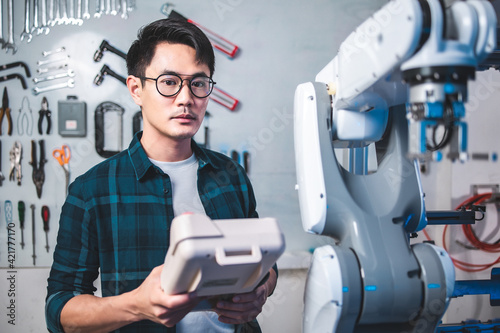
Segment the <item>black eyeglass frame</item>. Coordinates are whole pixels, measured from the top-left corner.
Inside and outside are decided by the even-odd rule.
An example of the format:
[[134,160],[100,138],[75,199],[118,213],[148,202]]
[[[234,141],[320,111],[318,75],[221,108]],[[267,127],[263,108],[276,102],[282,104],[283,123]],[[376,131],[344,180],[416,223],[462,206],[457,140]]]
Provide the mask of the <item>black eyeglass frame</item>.
[[[198,98],[206,98],[212,93],[214,86],[217,83],[211,79],[213,78],[207,77],[209,76],[197,75],[194,76],[190,79],[184,79],[179,75],[183,75],[182,74],[170,73],[163,73],[165,74],[160,74],[157,78],[153,78],[142,76],[138,76],[138,78],[146,80],[151,80],[155,81],[155,85],[157,92],[161,95],[165,97],[172,97],[178,94],[182,89],[184,81],[188,81],[188,87],[190,91],[193,95],[194,96]],[[166,95],[160,92],[160,90],[158,86],[158,79],[163,76],[165,76],[166,75],[175,76],[179,78],[181,81],[179,85],[178,84],[178,89],[174,94]],[[191,84],[192,80],[193,80],[200,77],[208,79],[211,86],[210,90],[208,94],[202,97],[199,96],[194,93],[192,89]]]

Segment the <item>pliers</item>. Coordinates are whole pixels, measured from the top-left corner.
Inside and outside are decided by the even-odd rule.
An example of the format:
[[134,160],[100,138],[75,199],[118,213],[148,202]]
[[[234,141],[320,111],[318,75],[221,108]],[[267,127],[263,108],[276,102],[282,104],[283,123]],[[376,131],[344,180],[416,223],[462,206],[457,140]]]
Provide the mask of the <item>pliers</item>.
[[9,153],[10,161],[11,165],[10,169],[9,178],[10,181],[13,181],[17,179],[17,183],[20,187],[22,177],[21,166],[22,150],[22,146],[20,142],[19,141],[15,141],[13,146]]
[[41,135],[43,134],[42,125],[44,117],[48,118],[47,119],[47,127],[46,134],[49,134],[51,129],[51,112],[48,108],[48,102],[46,98],[47,97],[43,97],[41,104],[41,110],[39,111],[38,130],[39,134]]
[[39,140],[40,152],[40,158],[37,162],[37,154],[36,141],[31,139],[31,160],[30,164],[32,165],[33,169],[32,175],[32,179],[35,185],[38,198],[41,198],[42,191],[42,187],[45,180],[44,166],[47,162],[45,155],[45,149],[44,140]]
[[2,101],[2,107],[0,110],[0,136],[2,133],[1,129],[2,125],[4,116],[8,117],[7,118],[8,126],[8,131],[7,133],[9,136],[12,135],[12,123],[11,110],[9,107],[9,102],[7,90],[7,87],[4,87],[4,89]]

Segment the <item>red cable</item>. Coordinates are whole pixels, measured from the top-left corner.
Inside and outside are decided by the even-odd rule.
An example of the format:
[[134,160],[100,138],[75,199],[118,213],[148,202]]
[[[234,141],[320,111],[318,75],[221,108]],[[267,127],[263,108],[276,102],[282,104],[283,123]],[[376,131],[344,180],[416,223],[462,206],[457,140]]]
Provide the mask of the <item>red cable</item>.
[[[462,229],[466,237],[471,244],[475,247],[481,250],[488,252],[500,252],[500,244],[492,244],[483,242],[477,238],[473,230],[471,225],[462,225]],[[492,263],[486,264],[474,264],[461,261],[450,256],[456,267],[464,271],[469,272],[477,272],[485,270],[495,265],[500,262],[500,257]],[[492,197],[492,193],[482,193],[474,196],[466,200],[459,205],[455,210],[459,210],[463,207],[468,208],[473,204],[479,204]],[[445,237],[448,225],[446,225],[443,231],[442,241],[444,249],[448,252],[446,245]]]

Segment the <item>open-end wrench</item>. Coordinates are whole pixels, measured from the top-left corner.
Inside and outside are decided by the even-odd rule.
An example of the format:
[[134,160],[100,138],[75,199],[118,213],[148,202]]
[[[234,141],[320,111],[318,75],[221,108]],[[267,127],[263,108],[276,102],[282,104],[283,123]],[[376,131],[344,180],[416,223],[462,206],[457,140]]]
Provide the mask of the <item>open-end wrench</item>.
[[14,38],[13,27],[14,24],[13,19],[13,0],[8,0],[7,2],[8,18],[8,34],[9,34],[7,42],[4,46],[7,50],[7,52],[10,48],[12,50],[12,54],[14,54],[17,52],[17,48],[14,42]]
[[47,6],[48,16],[47,25],[54,26],[54,0],[48,0]]
[[41,93],[58,89],[67,88],[72,88],[75,86],[75,82],[73,79],[69,79],[67,82],[59,84],[56,84],[40,88],[41,87],[36,87],[32,90],[34,95],[37,95]]
[[69,55],[65,55],[67,56],[61,58],[57,58],[45,60],[41,60],[37,61],[37,64],[38,66],[42,66],[53,63],[67,61],[70,57]]
[[67,11],[66,0],[62,0],[60,1],[61,9],[60,7],[61,14],[61,18],[59,22],[60,25],[62,23],[66,24],[70,23],[70,21],[68,17]]
[[76,16],[75,21],[77,25],[81,25],[83,24],[82,15],[82,0],[77,0]]
[[39,20],[38,22],[39,17],[38,8],[39,10],[38,0],[34,0],[33,7],[34,8],[33,13],[33,24],[31,28],[31,32],[32,34],[36,32],[38,35],[41,31],[40,32]]
[[43,57],[47,57],[47,56],[62,52],[64,52],[66,50],[65,47],[61,47],[54,50],[48,51],[43,51],[42,54]]
[[2,25],[3,11],[2,9],[3,5],[3,0],[0,0],[0,44],[3,49],[6,42],[3,36],[3,23]]
[[54,26],[55,24],[59,24],[58,25],[62,23],[61,20],[60,5],[60,1],[58,0],[54,0],[55,16],[54,21],[53,19],[52,26]]
[[68,65],[67,63],[61,65],[50,67],[38,68],[37,71],[38,74],[42,74],[47,73],[53,71],[65,69],[67,69]]
[[41,0],[41,18],[42,24],[40,30],[41,28],[41,32],[43,32],[47,35],[50,31],[50,29],[47,24],[47,7],[46,0]]
[[72,70],[68,70],[68,71],[63,73],[47,76],[43,77],[33,78],[33,82],[36,84],[42,82],[51,81],[49,80],[54,80],[67,77],[73,77],[75,76],[75,72]]
[[89,0],[84,0],[84,6],[83,19],[90,19],[90,13]]
[[30,15],[31,11],[30,4],[30,0],[25,0],[25,17],[24,30],[21,34],[20,39],[22,42],[26,37],[26,41],[29,43],[32,39],[32,34],[31,34],[29,25],[30,23]]
[[75,8],[74,0],[70,0],[69,2],[68,15],[68,22],[73,25],[76,24],[75,13],[74,6]]

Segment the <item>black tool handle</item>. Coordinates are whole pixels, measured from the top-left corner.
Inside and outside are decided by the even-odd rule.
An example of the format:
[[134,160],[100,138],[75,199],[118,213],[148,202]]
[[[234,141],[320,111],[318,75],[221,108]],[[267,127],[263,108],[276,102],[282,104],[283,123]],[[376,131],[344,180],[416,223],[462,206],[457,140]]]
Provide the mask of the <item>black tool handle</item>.
[[19,74],[15,73],[4,76],[0,76],[0,82],[2,82],[17,78],[18,79],[20,80],[22,85],[23,89],[27,90],[27,85],[25,80],[23,76]]
[[19,201],[18,204],[18,212],[20,223],[20,228],[23,229],[24,229],[25,217],[25,205],[24,201]]

